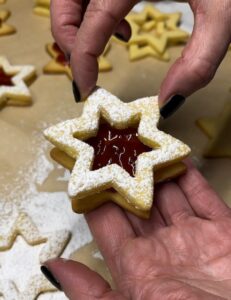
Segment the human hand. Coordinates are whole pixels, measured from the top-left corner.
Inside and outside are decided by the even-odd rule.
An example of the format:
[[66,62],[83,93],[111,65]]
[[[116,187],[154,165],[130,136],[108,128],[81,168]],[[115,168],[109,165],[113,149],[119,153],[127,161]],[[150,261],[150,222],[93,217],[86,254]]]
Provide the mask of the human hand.
[[[55,39],[61,48],[67,56],[71,56],[71,65],[74,78],[77,85],[76,94],[78,99],[85,98],[93,90],[96,84],[98,73],[97,57],[101,55],[108,41],[113,33],[116,33],[126,41],[129,40],[131,33],[130,27],[124,18],[139,0],[132,0],[120,1],[112,0],[51,0],[51,15],[52,31]],[[213,77],[228,48],[231,41],[231,0],[188,0],[195,17],[195,24],[192,36],[190,40],[183,51],[181,56],[170,69],[162,84],[159,95],[160,106],[172,99],[174,95],[182,95],[186,97],[207,84]],[[179,103],[176,97],[172,102],[173,109],[169,107],[163,114],[166,116],[174,110]]]
[[114,204],[107,204],[86,215],[89,226],[117,286],[116,290],[112,290],[105,280],[85,266],[79,263],[60,259],[51,260],[46,263],[42,270],[56,286],[61,287],[69,299],[76,299],[80,300],[89,299],[119,300],[126,299],[149,299],[154,300],[179,299],[231,299],[231,211],[212,189],[198,171],[191,164],[187,173],[174,182],[166,183],[156,189],[155,200],[150,220],[142,220],[130,214],[125,212]]

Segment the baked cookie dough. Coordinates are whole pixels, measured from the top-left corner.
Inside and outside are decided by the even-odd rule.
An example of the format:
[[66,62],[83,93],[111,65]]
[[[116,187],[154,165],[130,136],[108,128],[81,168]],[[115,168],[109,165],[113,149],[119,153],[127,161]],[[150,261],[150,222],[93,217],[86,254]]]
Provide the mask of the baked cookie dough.
[[12,34],[16,32],[16,30],[13,26],[6,23],[7,19],[10,17],[11,13],[7,10],[0,10],[0,36],[3,36]]
[[[157,97],[142,98],[130,103],[126,104],[102,88],[98,88],[85,102],[82,117],[63,122],[49,128],[44,132],[45,136],[59,150],[53,150],[52,156],[58,161],[72,170],[68,188],[69,195],[72,199],[73,210],[79,213],[91,211],[105,202],[112,201],[137,215],[145,218],[149,216],[153,201],[154,184],[156,180],[155,175],[159,172],[159,181],[173,177],[177,172],[182,173],[184,167],[180,163],[190,152],[189,147],[180,141],[167,134],[158,130],[157,125],[159,118],[159,109]],[[169,168],[169,175],[163,170]],[[68,161],[67,165],[64,161]]]
[[[55,43],[49,43],[51,44],[47,44],[46,49],[48,53],[52,59],[43,69],[44,73],[47,74],[66,74],[71,80],[73,79],[71,69],[69,63],[66,58],[64,54],[57,44]],[[99,72],[111,71],[112,67],[112,66],[106,57],[110,49],[110,44],[108,44],[105,49],[104,53],[100,56],[98,60],[99,68]]]
[[32,65],[18,66],[14,66],[10,64],[8,60],[4,57],[0,57],[0,108],[4,107],[5,105],[24,106],[30,105],[32,102],[32,97],[30,92],[27,86],[35,79],[36,75],[35,69]]
[[219,115],[215,117],[201,118],[196,122],[199,127],[205,134],[209,139],[208,145],[203,154],[207,158],[231,158],[231,101],[228,101],[222,111]]
[[127,46],[129,52],[129,56],[131,61],[139,60],[148,56],[156,58],[160,60],[167,61],[170,59],[170,55],[168,51],[168,48],[173,45],[186,42],[189,36],[188,33],[179,28],[179,24],[181,19],[181,13],[164,13],[160,11],[152,5],[146,5],[141,13],[131,13],[127,16],[126,20],[130,23],[132,30],[132,35],[128,43],[118,42]]

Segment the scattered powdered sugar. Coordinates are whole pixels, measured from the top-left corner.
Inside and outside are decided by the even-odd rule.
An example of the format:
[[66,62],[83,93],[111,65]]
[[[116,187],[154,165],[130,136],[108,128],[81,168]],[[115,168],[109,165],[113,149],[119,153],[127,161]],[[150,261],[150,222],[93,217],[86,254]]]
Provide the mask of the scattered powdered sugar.
[[[29,161],[22,166],[11,179],[11,183],[5,185],[0,192],[0,215],[1,219],[0,226],[0,300],[34,300],[40,292],[45,292],[38,298],[43,300],[60,299],[67,299],[62,293],[46,293],[48,291],[54,291],[54,289],[40,272],[40,264],[46,260],[61,255],[67,258],[75,251],[92,239],[89,229],[83,216],[76,214],[72,211],[70,201],[65,191],[55,192],[47,192],[43,185],[54,169],[54,165],[48,158],[48,143],[40,132],[48,125],[42,122],[35,131],[31,140],[31,151],[33,154],[33,162]],[[68,176],[67,171],[63,170],[63,174],[62,178],[50,178],[54,181],[54,185],[59,185],[61,181],[67,180]]]

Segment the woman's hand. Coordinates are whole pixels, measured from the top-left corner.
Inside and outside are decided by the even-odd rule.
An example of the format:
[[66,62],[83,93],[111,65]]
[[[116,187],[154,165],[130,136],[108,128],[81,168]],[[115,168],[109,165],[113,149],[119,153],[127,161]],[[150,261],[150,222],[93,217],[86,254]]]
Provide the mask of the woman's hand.
[[153,300],[196,299],[200,300],[225,299],[231,299],[231,211],[211,188],[198,171],[191,164],[187,173],[175,182],[166,183],[157,188],[152,213],[150,220],[142,220],[130,214],[125,212],[114,204],[107,204],[86,216],[89,225],[93,235],[110,270],[117,287],[116,290],[112,290],[106,281],[81,263],[57,259],[48,261],[43,268],[45,275],[58,286],[62,288],[69,299],[74,300],[97,299],[112,300],[132,299],[136,300],[147,299]]
[[[130,27],[124,18],[138,1],[133,0],[51,0],[51,11],[52,31],[55,39],[66,55],[71,57],[71,65],[74,78],[77,85],[76,93],[79,98],[85,98],[94,88],[96,84],[98,73],[97,57],[101,55],[111,35],[116,33],[126,41],[131,35]],[[231,41],[231,0],[188,0],[195,17],[195,24],[192,36],[189,42],[186,46],[181,56],[170,69],[161,87],[159,98],[162,105],[171,99],[176,95],[188,96],[198,89],[206,85],[213,77],[228,48]],[[179,100],[173,99],[173,108],[178,104]],[[168,111],[173,109],[169,106]]]

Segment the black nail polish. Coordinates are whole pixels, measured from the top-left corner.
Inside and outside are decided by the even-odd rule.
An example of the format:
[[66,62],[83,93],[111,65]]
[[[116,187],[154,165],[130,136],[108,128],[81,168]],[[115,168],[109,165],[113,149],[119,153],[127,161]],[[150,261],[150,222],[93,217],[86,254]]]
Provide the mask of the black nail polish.
[[72,86],[73,92],[75,99],[76,102],[80,102],[81,100],[81,95],[76,83],[74,82],[76,81],[72,81]]
[[185,101],[185,97],[181,95],[175,95],[160,109],[160,113],[163,118],[167,118],[173,114]]
[[128,42],[129,41],[125,39],[124,36],[119,33],[116,33],[114,34],[116,38],[124,42]]
[[70,63],[70,54],[66,53],[65,56],[66,61],[69,63]]
[[50,282],[53,285],[59,290],[62,291],[61,285],[60,284],[55,278],[51,272],[50,272],[46,266],[41,266],[41,271],[44,275]]

